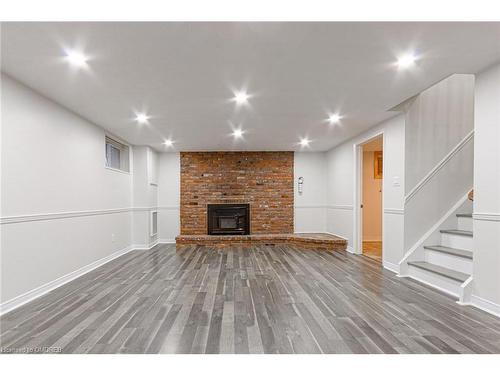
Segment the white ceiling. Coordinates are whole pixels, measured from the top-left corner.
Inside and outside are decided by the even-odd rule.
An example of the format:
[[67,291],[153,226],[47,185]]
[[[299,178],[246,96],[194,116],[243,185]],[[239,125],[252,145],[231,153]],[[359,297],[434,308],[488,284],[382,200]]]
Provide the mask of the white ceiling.
[[[2,71],[129,142],[138,145],[149,145],[159,150],[301,150],[296,143],[305,135],[312,140],[308,151],[327,150],[394,114],[388,110],[452,73],[476,73],[500,60],[500,23],[126,23],[2,23]],[[87,69],[75,70],[63,58],[65,48],[82,49],[90,58]],[[420,58],[414,68],[400,72],[393,64],[397,57],[413,49]],[[234,91],[243,88],[251,95],[250,106],[238,108],[230,100]],[[152,116],[149,125],[139,125],[133,121],[134,111],[145,111]],[[337,111],[343,116],[340,124],[332,126],[324,121],[329,112]],[[232,124],[245,130],[244,139],[237,142],[230,136]],[[167,148],[161,143],[170,136],[175,142],[174,148]]]

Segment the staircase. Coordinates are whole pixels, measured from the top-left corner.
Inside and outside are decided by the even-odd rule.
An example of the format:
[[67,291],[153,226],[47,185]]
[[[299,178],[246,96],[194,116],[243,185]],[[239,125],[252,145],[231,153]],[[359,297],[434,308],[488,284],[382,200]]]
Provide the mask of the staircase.
[[456,214],[457,220],[457,229],[444,229],[440,230],[440,244],[428,245],[423,246],[423,260],[418,260],[408,261],[408,276],[427,284],[454,296],[459,297],[463,302],[465,290],[472,274],[473,243],[472,220],[472,214],[468,213]]

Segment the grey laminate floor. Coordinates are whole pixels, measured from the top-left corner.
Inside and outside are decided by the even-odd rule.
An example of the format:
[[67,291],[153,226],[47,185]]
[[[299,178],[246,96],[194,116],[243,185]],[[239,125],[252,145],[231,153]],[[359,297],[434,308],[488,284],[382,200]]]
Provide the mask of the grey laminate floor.
[[249,249],[219,249],[191,247],[176,252],[174,245],[161,245],[150,251],[134,251],[6,315],[1,318],[1,345],[4,349],[51,347],[61,348],[62,353],[338,353],[500,353],[500,320],[474,308],[459,306],[450,298],[415,282],[400,278],[382,269],[379,262],[342,252],[303,250],[288,246],[260,246]]

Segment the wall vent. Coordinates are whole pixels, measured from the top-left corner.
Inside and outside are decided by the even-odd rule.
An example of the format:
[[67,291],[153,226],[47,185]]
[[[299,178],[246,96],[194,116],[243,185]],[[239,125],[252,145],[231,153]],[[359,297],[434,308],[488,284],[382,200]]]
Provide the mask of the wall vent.
[[157,235],[157,227],[158,219],[157,221],[158,215],[158,211],[151,211],[150,222],[150,235],[151,237]]

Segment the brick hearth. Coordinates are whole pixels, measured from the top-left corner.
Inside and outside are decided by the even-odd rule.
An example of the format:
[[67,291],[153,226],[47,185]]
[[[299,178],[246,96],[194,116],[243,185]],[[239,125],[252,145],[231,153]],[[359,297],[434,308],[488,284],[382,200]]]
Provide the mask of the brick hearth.
[[302,248],[324,250],[345,250],[347,246],[347,241],[334,235],[321,233],[298,233],[294,234],[267,234],[245,235],[224,236],[202,235],[181,235],[176,238],[177,246],[192,245],[211,246],[215,247],[238,246],[266,245],[287,244],[297,245]]

